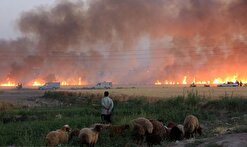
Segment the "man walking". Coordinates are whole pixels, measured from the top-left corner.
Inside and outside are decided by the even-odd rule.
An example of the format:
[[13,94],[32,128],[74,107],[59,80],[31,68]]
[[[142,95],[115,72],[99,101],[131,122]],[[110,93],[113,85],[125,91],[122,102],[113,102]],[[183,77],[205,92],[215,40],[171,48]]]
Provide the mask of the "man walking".
[[106,91],[104,92],[104,96],[101,100],[101,104],[102,108],[101,115],[102,122],[108,123],[112,123],[111,117],[114,105],[113,100],[109,97],[109,93],[110,92]]

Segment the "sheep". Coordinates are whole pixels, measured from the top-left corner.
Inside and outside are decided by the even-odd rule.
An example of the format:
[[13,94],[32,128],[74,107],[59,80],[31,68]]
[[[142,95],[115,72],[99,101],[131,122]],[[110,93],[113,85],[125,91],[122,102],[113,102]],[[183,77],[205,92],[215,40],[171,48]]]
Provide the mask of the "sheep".
[[169,133],[169,140],[174,141],[178,140],[182,140],[184,137],[184,133],[185,135],[184,130],[184,126],[180,124],[178,125],[177,125],[171,128],[170,132]]
[[67,134],[71,131],[71,127],[70,129],[69,125],[64,125],[62,128],[55,131],[52,131],[47,134],[46,137],[47,146],[55,146],[60,144],[64,144],[68,142],[69,138],[69,134]]
[[70,132],[69,137],[69,142],[74,136],[79,137],[80,129],[76,129],[78,128],[74,129]]
[[81,146],[85,145],[84,144],[88,146],[89,147],[94,147],[94,146],[96,143],[98,139],[99,134],[101,130],[103,127],[103,125],[97,124],[98,125],[94,125],[94,127],[87,128],[83,128],[80,130],[79,137]]
[[137,123],[135,124],[134,125],[132,130],[132,134],[133,140],[136,144],[141,146],[144,141],[145,135],[146,132],[144,127],[141,125]]
[[182,124],[178,124],[177,126],[181,131],[182,132],[182,136],[186,135],[185,134],[184,127]]
[[176,124],[175,122],[169,122],[167,126],[168,128],[172,128],[177,125]]
[[153,130],[153,124],[147,119],[143,117],[138,117],[140,118],[137,118],[131,121],[132,130],[132,134],[134,142],[136,142],[137,145],[142,145],[143,142],[146,134],[149,133],[151,134]]
[[153,126],[153,130],[152,133],[147,133],[146,135],[146,139],[148,146],[159,145],[161,145],[161,141],[166,137],[168,132],[167,131],[162,122],[161,122],[157,120],[150,120],[150,122],[151,122]]
[[166,129],[167,135],[169,137],[170,132],[172,128],[176,126],[176,123],[174,122],[169,122],[166,127],[164,124],[164,128]]
[[152,124],[148,119],[143,117],[138,117],[140,118],[137,118],[133,120],[132,119],[132,123],[137,124],[135,123],[142,125],[144,128],[146,132],[151,133],[152,133],[153,129],[153,125]]
[[122,125],[111,125],[108,127],[107,127],[109,130],[109,136],[112,137],[115,135],[123,135],[124,131],[130,128],[130,125],[126,124]]
[[198,133],[200,136],[202,133],[202,128],[201,128],[197,117],[193,115],[190,115],[186,116],[186,117],[184,121],[184,126],[185,136],[186,138],[190,138],[191,136],[194,137],[194,134]]

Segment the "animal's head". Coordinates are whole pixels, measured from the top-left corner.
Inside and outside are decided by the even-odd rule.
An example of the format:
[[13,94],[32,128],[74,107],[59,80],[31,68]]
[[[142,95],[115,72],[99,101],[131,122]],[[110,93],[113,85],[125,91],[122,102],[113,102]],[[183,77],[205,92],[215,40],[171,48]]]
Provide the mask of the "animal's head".
[[172,128],[170,132],[169,137],[171,141],[182,140],[184,136],[182,131],[176,126]]
[[196,132],[200,135],[202,135],[202,128],[203,127],[199,126],[196,131],[198,131]]
[[94,129],[96,132],[100,132],[102,130],[103,126],[103,125],[98,124],[96,125],[95,125]]
[[176,126],[176,123],[174,122],[169,122],[167,126],[168,128],[172,128]]
[[72,130],[69,136],[69,140],[71,140],[74,136],[78,137],[80,132],[80,130],[79,129],[76,129]]
[[66,124],[66,126],[65,124],[62,128],[63,131],[70,132],[71,130],[70,126]]
[[124,125],[124,129],[126,129],[126,130],[130,128],[130,125],[126,124]]
[[158,119],[158,121],[162,123],[164,126],[164,120],[162,119]]

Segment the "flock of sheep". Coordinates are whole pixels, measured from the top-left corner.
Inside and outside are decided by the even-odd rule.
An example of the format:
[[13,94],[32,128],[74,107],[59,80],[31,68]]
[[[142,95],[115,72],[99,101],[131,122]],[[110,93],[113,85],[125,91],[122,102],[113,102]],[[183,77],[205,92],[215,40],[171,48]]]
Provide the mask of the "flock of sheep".
[[110,137],[117,135],[121,135],[127,130],[131,131],[133,141],[135,145],[142,146],[145,140],[148,146],[161,145],[161,142],[165,139],[172,141],[181,140],[187,138],[193,137],[197,132],[200,136],[202,133],[202,129],[200,125],[197,117],[193,115],[188,115],[185,119],[183,124],[175,124],[174,122],[170,122],[166,127],[162,121],[141,117],[134,119],[128,124],[121,125],[103,124],[94,124],[88,128],[76,129],[72,130],[69,125],[65,125],[60,129],[53,131],[49,132],[46,136],[46,140],[47,146],[55,146],[60,144],[64,144],[74,137],[78,137],[80,141],[80,145],[83,146],[84,144],[89,147],[93,147],[96,144],[101,130],[105,129],[109,130]]

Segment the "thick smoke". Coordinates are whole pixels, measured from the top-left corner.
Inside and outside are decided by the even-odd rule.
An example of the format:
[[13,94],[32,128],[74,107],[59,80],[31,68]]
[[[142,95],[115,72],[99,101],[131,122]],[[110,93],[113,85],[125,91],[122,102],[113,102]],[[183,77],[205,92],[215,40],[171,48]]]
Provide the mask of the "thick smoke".
[[247,18],[247,2],[244,0],[185,0],[157,0],[153,1],[149,0],[100,0],[78,1],[58,1],[54,6],[48,7],[41,7],[22,13],[17,24],[24,37],[19,38],[15,40],[0,40],[0,50],[2,61],[0,64],[1,71],[0,76],[0,80],[4,80],[8,77],[16,81],[27,83],[33,79],[40,78],[46,81],[59,80],[63,79],[68,81],[80,78],[87,81],[90,84],[100,81],[112,81],[119,84],[148,84],[160,79],[179,81],[185,76],[202,80],[210,80],[217,76],[223,76],[232,75],[237,73],[243,77],[247,75],[246,67],[247,59],[243,56],[247,51]]

